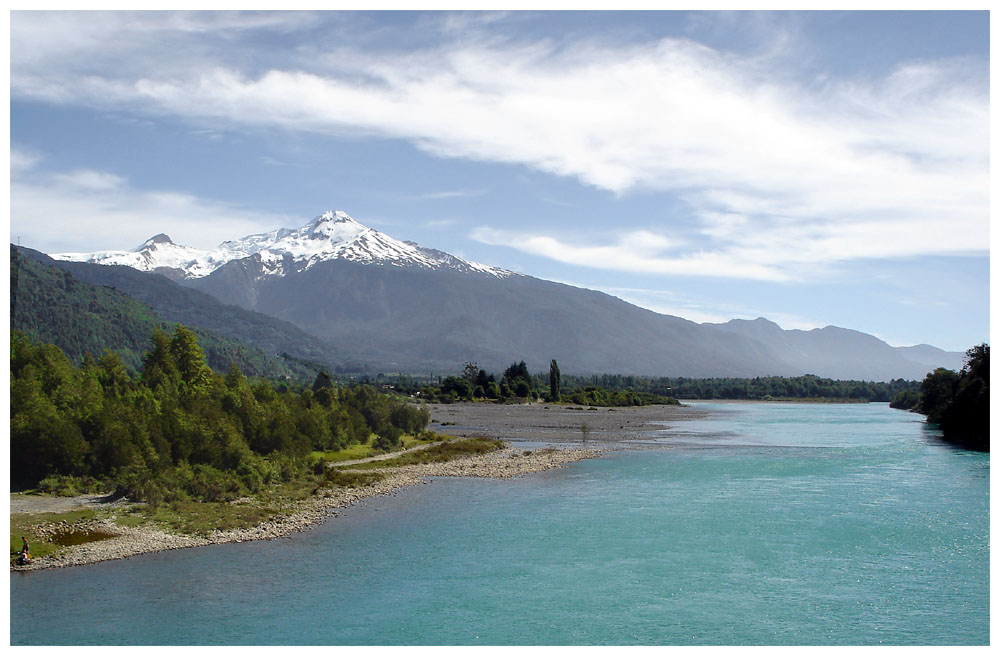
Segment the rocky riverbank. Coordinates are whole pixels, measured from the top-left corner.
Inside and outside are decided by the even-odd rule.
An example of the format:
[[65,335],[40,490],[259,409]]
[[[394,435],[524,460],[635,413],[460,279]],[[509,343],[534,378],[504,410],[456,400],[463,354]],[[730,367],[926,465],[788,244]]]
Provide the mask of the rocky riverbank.
[[484,477],[506,479],[559,467],[572,462],[601,455],[604,449],[542,449],[529,451],[507,447],[501,450],[482,455],[464,457],[447,462],[388,467],[372,470],[386,475],[380,480],[361,487],[332,487],[321,490],[319,494],[291,505],[286,514],[252,528],[213,532],[206,536],[179,535],[146,526],[128,527],[117,524],[113,519],[87,520],[76,525],[58,523],[41,526],[41,532],[107,533],[114,537],[72,546],[50,556],[34,560],[30,565],[10,569],[20,571],[80,565],[129,557],[145,553],[222,543],[279,538],[315,525],[329,517],[333,509],[349,506],[369,497],[391,494],[401,488],[426,482],[428,476]]

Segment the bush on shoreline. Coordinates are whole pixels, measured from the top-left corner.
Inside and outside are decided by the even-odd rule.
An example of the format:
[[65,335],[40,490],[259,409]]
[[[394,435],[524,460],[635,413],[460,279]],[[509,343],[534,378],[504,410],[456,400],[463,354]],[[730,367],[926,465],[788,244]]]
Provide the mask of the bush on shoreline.
[[966,351],[967,362],[960,372],[940,368],[926,376],[917,393],[907,392],[900,393],[891,403],[891,407],[911,410],[926,415],[928,422],[938,425],[947,441],[975,450],[990,451],[989,424],[989,346],[984,343]]

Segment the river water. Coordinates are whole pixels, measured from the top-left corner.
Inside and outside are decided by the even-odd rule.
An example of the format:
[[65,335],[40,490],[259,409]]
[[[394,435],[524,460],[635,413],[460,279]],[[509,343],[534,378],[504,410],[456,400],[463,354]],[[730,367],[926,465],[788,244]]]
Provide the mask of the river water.
[[81,567],[11,575],[11,644],[463,644],[467,645],[574,644],[731,645],[792,644],[989,644],[989,455],[950,448],[917,416],[884,405],[707,404],[708,418],[676,424],[656,438],[657,448],[629,451],[514,480],[440,479],[347,509],[325,524],[285,539],[182,550]]

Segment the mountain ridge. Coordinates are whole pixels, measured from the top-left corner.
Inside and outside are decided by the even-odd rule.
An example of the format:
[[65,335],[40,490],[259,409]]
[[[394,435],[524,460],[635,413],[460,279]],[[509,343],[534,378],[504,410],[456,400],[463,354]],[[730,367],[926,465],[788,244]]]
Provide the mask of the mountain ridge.
[[918,379],[938,366],[946,366],[962,355],[931,348],[902,350],[860,331],[832,326],[809,331],[787,330],[764,318],[700,324],[641,308],[609,295],[470,262],[441,251],[398,240],[360,224],[343,211],[329,211],[296,229],[282,228],[221,243],[217,251],[200,251],[198,257],[180,262],[192,249],[177,246],[162,232],[133,251],[54,255],[58,258],[107,263],[118,261],[141,270],[164,273],[185,287],[207,293],[219,301],[286,321],[325,343],[334,344],[343,358],[392,371],[452,371],[470,360],[491,368],[505,367],[512,359],[525,359],[531,366],[544,368],[553,357],[567,373],[616,373],[657,376],[716,377],[793,376],[811,374],[832,378],[863,380]]
[[257,255],[261,265],[261,275],[279,275],[306,270],[321,262],[340,259],[349,261],[429,268],[450,268],[463,271],[484,273],[498,277],[517,275],[510,271],[473,262],[411,242],[400,241],[358,222],[341,210],[329,210],[297,229],[282,228],[225,241],[212,250],[203,250],[174,243],[167,234],[161,233],[147,240],[133,250],[123,251],[97,251],[90,253],[58,253],[50,255],[54,260],[128,266],[144,271],[160,273],[179,280],[202,279],[229,263]]
[[[158,328],[168,335],[176,324],[185,323],[198,337],[210,367],[223,374],[235,362],[246,375],[279,378],[288,376],[305,381],[315,375],[315,371],[303,361],[270,353],[248,340],[232,337],[212,328],[167,318],[143,301],[114,287],[81,279],[43,254],[11,245],[11,306],[10,327],[25,334],[34,341],[55,344],[73,361],[80,362],[87,353],[98,359],[106,349],[116,352],[128,368],[140,371],[143,354],[151,348],[152,333]],[[147,274],[134,271],[135,275],[151,279]]]
[[83,283],[109,288],[138,300],[151,308],[165,320],[214,331],[257,346],[272,355],[286,354],[297,360],[332,369],[347,361],[334,347],[295,326],[281,320],[224,303],[210,295],[155,273],[140,271],[123,265],[103,265],[55,260],[43,253],[21,246],[18,251],[23,258],[65,271]]

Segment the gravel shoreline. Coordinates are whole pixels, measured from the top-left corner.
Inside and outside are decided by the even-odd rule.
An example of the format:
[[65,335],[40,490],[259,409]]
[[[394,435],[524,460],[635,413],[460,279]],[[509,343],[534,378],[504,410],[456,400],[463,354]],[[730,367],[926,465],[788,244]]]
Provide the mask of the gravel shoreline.
[[67,529],[107,532],[116,537],[69,547],[57,554],[33,560],[28,566],[11,566],[11,571],[26,571],[82,565],[125,558],[141,554],[216,544],[280,538],[316,525],[328,518],[334,509],[350,506],[370,497],[393,494],[397,489],[423,483],[431,476],[482,477],[505,479],[551,469],[584,459],[597,457],[605,453],[606,449],[545,449],[526,451],[508,446],[501,450],[483,455],[468,456],[444,463],[419,464],[373,470],[388,474],[385,478],[364,487],[326,489],[319,495],[295,503],[288,513],[251,528],[215,532],[203,537],[174,534],[148,527],[125,527],[115,524],[113,519],[91,520],[72,525],[58,524],[48,525],[45,530],[56,532]]
[[[350,506],[370,497],[393,494],[398,489],[427,482],[427,477],[439,476],[509,478],[560,467],[579,460],[597,457],[611,450],[642,447],[675,422],[704,417],[707,411],[691,406],[654,406],[606,408],[537,403],[511,405],[463,403],[444,405],[429,404],[433,422],[430,429],[456,436],[490,437],[502,440],[508,445],[500,451],[443,462],[373,470],[386,474],[384,479],[363,487],[325,489],[322,494],[292,504],[285,514],[252,528],[215,532],[203,537],[174,534],[146,527],[121,527],[110,520],[92,520],[73,527],[77,530],[100,531],[115,534],[113,538],[69,547],[58,554],[36,560],[26,567],[11,566],[11,572],[82,565],[160,551],[225,543],[280,538],[320,523],[332,516],[335,509]],[[19,498],[17,512],[64,511],[75,501],[79,507],[104,507],[113,509],[122,503],[106,504],[97,495],[71,500],[35,499],[36,511],[22,506]],[[388,455],[336,464],[346,471],[356,462],[381,460]],[[540,443],[559,448],[534,448]],[[52,526],[52,530],[68,530],[67,526]]]

